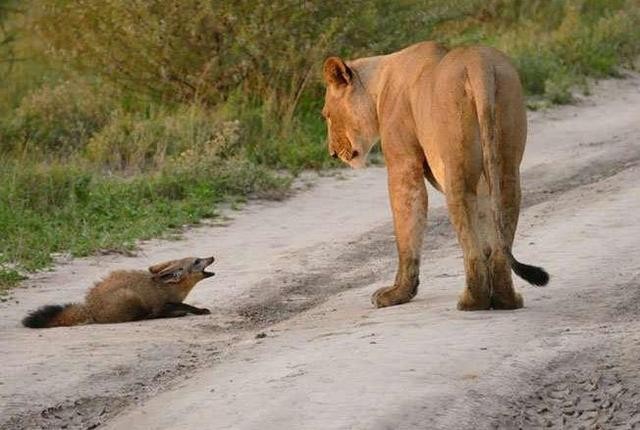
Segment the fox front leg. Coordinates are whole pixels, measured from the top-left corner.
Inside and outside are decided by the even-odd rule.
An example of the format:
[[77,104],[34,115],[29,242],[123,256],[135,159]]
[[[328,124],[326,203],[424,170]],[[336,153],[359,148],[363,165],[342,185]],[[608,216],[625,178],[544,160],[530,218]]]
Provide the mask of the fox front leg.
[[187,303],[171,303],[170,305],[174,307],[174,309],[197,315],[207,315],[211,313],[209,309],[205,308],[200,308],[186,304]]
[[166,303],[159,312],[155,313],[151,318],[173,318],[180,317],[184,316],[188,314],[203,315],[210,314],[209,310],[205,308],[199,308],[182,303]]

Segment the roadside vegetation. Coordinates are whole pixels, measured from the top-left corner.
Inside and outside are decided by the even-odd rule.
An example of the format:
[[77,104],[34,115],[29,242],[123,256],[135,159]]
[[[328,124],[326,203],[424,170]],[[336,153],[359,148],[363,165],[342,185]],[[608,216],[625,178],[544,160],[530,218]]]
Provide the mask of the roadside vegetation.
[[621,67],[632,67],[640,51],[640,0],[522,0],[314,1],[282,0],[259,2],[248,0],[205,2],[198,0],[123,1],[57,0],[47,2],[0,0],[0,291],[20,281],[25,273],[48,266],[59,252],[79,256],[100,252],[126,252],[133,249],[137,240],[170,234],[183,226],[216,216],[216,205],[253,196],[281,197],[299,170],[337,167],[326,155],[324,125],[319,114],[323,96],[319,70],[325,56],[333,54],[351,57],[389,52],[420,40],[435,39],[451,45],[482,43],[498,47],[511,55],[521,74],[531,109],[571,101],[574,90],[588,91],[588,79],[619,75]]

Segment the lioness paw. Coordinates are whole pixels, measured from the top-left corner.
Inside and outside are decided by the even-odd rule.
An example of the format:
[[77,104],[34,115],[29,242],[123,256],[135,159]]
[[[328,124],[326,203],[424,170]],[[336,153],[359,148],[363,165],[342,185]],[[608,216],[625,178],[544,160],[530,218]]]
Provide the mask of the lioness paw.
[[491,303],[490,299],[488,295],[476,295],[472,294],[470,288],[465,288],[461,294],[458,301],[457,309],[463,311],[486,310],[490,309]]
[[380,308],[397,305],[409,302],[417,294],[417,287],[412,290],[414,291],[408,291],[405,289],[401,289],[396,286],[392,286],[390,287],[384,287],[377,290],[371,297],[372,304],[378,308]]
[[507,296],[494,294],[491,300],[491,308],[498,310],[508,310],[519,309],[523,307],[523,298],[521,294],[515,291]]

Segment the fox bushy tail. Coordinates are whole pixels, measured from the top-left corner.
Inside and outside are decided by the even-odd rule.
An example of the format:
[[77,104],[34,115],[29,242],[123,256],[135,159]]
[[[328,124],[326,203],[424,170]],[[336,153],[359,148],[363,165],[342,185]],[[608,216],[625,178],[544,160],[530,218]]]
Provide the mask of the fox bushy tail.
[[46,305],[30,313],[22,320],[22,324],[26,327],[31,328],[44,328],[66,326],[70,326],[88,323],[90,320],[86,307],[82,304],[68,304],[64,305]]
[[497,238],[502,247],[515,274],[533,285],[543,286],[549,282],[549,275],[543,268],[522,263],[516,260],[512,253],[511,246],[505,239],[505,224],[501,207],[501,183],[498,169],[500,161],[497,153],[495,105],[496,85],[496,70],[490,65],[474,72],[468,71],[469,80],[473,93],[478,119],[483,158],[483,167],[486,179],[488,183],[491,197],[491,206],[493,217],[497,230]]

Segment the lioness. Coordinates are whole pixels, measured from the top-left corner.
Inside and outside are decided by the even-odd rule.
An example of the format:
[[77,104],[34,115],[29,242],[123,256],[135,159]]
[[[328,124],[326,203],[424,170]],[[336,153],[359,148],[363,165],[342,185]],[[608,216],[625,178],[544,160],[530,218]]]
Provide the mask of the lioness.
[[505,55],[495,49],[480,46],[455,49],[449,52],[436,42],[422,42],[392,54],[346,61],[332,56],[324,62],[324,79],[326,83],[325,104],[322,113],[327,123],[329,153],[354,167],[362,167],[373,144],[380,138],[388,173],[388,182],[399,260],[394,286],[379,289],[372,295],[374,306],[383,307],[409,302],[416,294],[419,281],[420,254],[427,213],[427,194],[424,177],[437,189],[445,194],[451,220],[463,251],[467,285],[458,299],[458,310],[515,309],[523,306],[522,296],[514,290],[510,270],[534,285],[546,285],[550,276],[541,268],[520,263],[513,256],[511,250],[519,214],[520,198],[519,169],[526,141],[526,114],[521,86],[517,72]]

